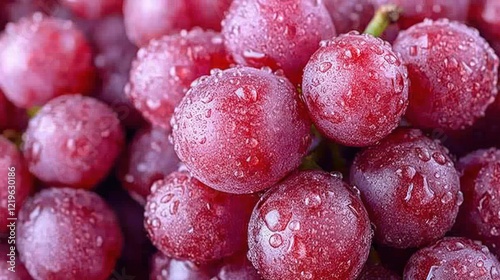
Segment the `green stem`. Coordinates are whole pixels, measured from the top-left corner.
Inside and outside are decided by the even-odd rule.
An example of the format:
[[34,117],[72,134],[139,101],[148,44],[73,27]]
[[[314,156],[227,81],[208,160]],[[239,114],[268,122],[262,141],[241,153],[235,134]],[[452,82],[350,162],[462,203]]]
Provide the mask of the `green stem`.
[[370,34],[376,37],[380,37],[389,25],[398,21],[399,17],[403,10],[398,6],[393,4],[386,4],[379,7],[374,16],[368,25],[364,32],[366,34]]
[[27,114],[30,118],[30,119],[34,117],[39,111],[41,108],[41,106],[34,106],[26,110]]

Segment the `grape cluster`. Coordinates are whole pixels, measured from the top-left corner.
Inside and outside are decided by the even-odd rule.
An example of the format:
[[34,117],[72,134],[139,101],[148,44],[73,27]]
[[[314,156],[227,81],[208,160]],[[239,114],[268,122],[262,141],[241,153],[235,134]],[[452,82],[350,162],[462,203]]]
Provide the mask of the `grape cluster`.
[[0,280],[280,280],[500,280],[500,101],[499,92],[500,1],[494,0],[5,0],[0,1],[0,175]]

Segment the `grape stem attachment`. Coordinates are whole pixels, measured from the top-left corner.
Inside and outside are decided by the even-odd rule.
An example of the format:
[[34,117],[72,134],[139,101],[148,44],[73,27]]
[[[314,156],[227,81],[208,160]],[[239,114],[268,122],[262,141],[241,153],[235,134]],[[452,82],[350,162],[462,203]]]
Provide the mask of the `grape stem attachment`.
[[380,37],[389,25],[398,21],[400,16],[403,11],[401,7],[393,4],[386,4],[379,7],[374,16],[366,28],[364,32],[366,34],[370,34],[376,37]]

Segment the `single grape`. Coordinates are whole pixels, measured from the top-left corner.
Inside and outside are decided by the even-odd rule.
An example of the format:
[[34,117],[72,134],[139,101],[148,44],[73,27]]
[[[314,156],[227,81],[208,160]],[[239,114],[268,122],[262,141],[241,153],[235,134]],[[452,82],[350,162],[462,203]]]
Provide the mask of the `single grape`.
[[119,176],[123,187],[128,190],[131,195],[135,200],[144,205],[147,197],[150,193],[150,188],[154,182],[163,178],[178,169],[179,160],[174,150],[173,146],[168,140],[169,132],[159,128],[146,128],[137,132],[129,146],[125,157],[120,161]]
[[213,280],[216,273],[216,266],[211,263],[198,265],[190,261],[171,258],[159,252],[152,257],[151,265],[150,280]]
[[373,144],[382,139],[398,126],[401,117],[405,112],[408,102],[408,91],[409,85],[407,69],[402,63],[400,56],[394,52],[389,44],[370,35],[354,32],[338,36],[330,41],[325,41],[317,52],[312,56],[304,70],[303,85],[303,95],[311,117],[317,129],[329,138],[348,146],[367,146]]
[[491,248],[492,252],[500,257],[500,202],[497,201],[500,196],[500,150],[494,149],[476,151],[462,158],[459,163],[458,167],[462,174],[461,181],[461,187],[464,194],[464,204],[461,208],[455,226],[455,233],[459,235],[474,239],[479,240]]
[[26,201],[19,214],[17,229],[16,241],[20,256],[31,276],[36,280],[47,279],[57,280],[61,279],[108,279],[120,254],[122,246],[122,235],[116,218],[113,212],[97,194],[88,191],[65,188],[51,188],[42,191]]
[[302,103],[293,85],[284,78],[264,69],[258,69],[247,67],[236,67],[224,71],[214,70],[211,75],[198,79],[177,108],[172,122],[174,145],[177,154],[194,176],[207,185],[218,190],[233,193],[244,193],[257,192],[270,187],[282,179],[290,172],[297,168],[306,152],[310,142],[310,124],[305,107]]
[[135,129],[144,126],[145,121],[126,95],[124,89],[129,79],[131,64],[137,53],[137,47],[130,43],[125,33],[125,28],[122,16],[110,16],[94,22],[90,31],[92,40],[96,50],[94,61],[100,77],[101,85],[94,96],[107,104],[117,113],[118,117],[124,126],[128,128]]
[[464,198],[460,190],[459,175],[444,147],[439,143],[424,136],[418,129],[400,129],[375,145],[364,150],[358,154],[351,168],[351,184],[359,188],[361,196],[370,215],[371,221],[375,226],[375,240],[379,243],[398,248],[420,247],[431,243],[443,237],[448,230],[452,227]]
[[[30,280],[34,279],[30,276],[25,267],[18,259],[18,254],[15,250],[15,245],[8,245],[6,241],[5,244],[0,242],[0,279],[5,280]],[[13,265],[10,264],[11,259]]]
[[478,0],[469,0],[374,0],[376,7],[380,7],[381,5],[390,3],[398,5],[403,11],[397,23],[401,29],[406,29],[427,19],[431,19],[435,20],[443,18],[456,21],[464,22],[466,21],[469,8],[469,4]]
[[69,9],[78,16],[89,19],[96,19],[104,17],[113,14],[120,14],[122,10],[123,0],[60,0],[61,4]]
[[465,279],[472,280],[495,280],[500,278],[499,272],[500,268],[500,264],[496,258],[492,255],[486,247],[466,238],[454,237],[447,237],[432,245],[424,248],[415,253],[406,265],[403,279],[407,280],[426,279],[453,280],[461,280]]
[[168,35],[181,29],[190,27],[190,20],[188,16],[186,1],[178,0],[124,0],[123,12],[127,34],[130,41],[139,46],[144,46],[152,39],[159,38],[164,35]]
[[471,2],[469,13],[469,19],[471,23],[474,27],[478,28],[482,35],[489,40],[500,40],[500,2],[496,0],[475,0]]
[[121,150],[124,142],[124,136],[120,123],[115,114],[108,106],[90,97],[85,97],[78,95],[65,95],[52,100],[45,105],[30,122],[24,136],[24,142],[23,151],[31,172],[39,179],[48,185],[79,188],[92,188],[108,174]]
[[9,218],[16,218],[18,212],[21,207],[30,194],[33,188],[33,184],[31,175],[21,154],[15,145],[0,135],[0,168],[4,177],[0,182],[0,234],[7,234],[9,237],[10,228],[6,227],[12,222]]
[[243,280],[260,280],[262,279],[245,254],[237,254],[233,256],[223,260],[217,276],[214,280],[236,280],[234,279]]
[[410,123],[421,128],[452,130],[460,130],[472,125],[476,120],[484,115],[487,107],[493,102],[497,92],[498,69],[499,61],[493,50],[475,29],[470,28],[463,24],[442,19],[437,21],[427,20],[400,33],[394,44],[394,49],[401,54],[404,62],[407,66],[411,83],[410,90],[410,101],[406,116]]
[[36,13],[31,17],[22,19],[15,23],[9,24],[0,39],[0,86],[8,99],[18,107],[26,108],[43,105],[52,98],[65,94],[87,93],[93,88],[95,71],[92,64],[92,55],[90,47],[84,35],[69,21],[44,16],[40,13]]
[[236,195],[219,192],[208,187],[186,172],[174,172],[162,180],[155,182],[151,188],[151,193],[148,197],[145,212],[145,227],[153,244],[168,256],[200,262],[206,262],[220,259],[233,254],[245,248],[247,238],[246,231],[248,222],[257,197],[252,195]]
[[226,39],[225,43],[228,50],[233,56],[237,63],[257,67],[268,66],[275,70],[283,69],[287,77],[295,84],[300,83],[303,69],[311,55],[316,51],[321,40],[329,39],[336,35],[335,29],[330,16],[324,5],[318,5],[316,1],[302,0],[288,0],[284,1],[272,0],[234,0],[222,24],[222,33]]
[[323,0],[324,3],[329,13],[330,14],[336,30],[338,34],[348,33],[350,31],[356,30],[360,32],[364,31],[370,20],[374,15],[375,11],[373,3],[373,0]]
[[212,68],[226,68],[230,65],[224,48],[222,35],[212,31],[206,31],[196,28],[188,32],[184,30],[177,34],[163,37],[157,40],[153,40],[146,46],[140,49],[132,65],[130,81],[125,90],[128,97],[145,118],[155,125],[170,129],[170,121],[175,108],[184,96],[190,85],[196,78],[208,74]]
[[249,258],[264,279],[336,279],[349,280],[356,279],[367,259],[371,244],[372,232],[368,215],[360,199],[349,190],[349,186],[338,177],[319,171],[306,171],[292,175],[265,194],[254,209],[248,230]]
[[220,30],[220,24],[232,0],[124,0],[124,14],[127,33],[130,40],[138,46],[145,46],[150,40],[161,38],[162,36],[171,34],[177,32],[182,29],[189,29],[197,26],[206,29]]
[[379,264],[376,264],[366,263],[360,275],[357,279],[358,280],[400,280],[401,278],[400,276]]

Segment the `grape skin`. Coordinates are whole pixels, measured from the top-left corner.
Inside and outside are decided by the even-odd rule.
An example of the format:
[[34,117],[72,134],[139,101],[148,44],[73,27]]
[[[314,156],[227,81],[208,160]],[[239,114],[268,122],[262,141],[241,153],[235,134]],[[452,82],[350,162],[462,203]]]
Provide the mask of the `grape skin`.
[[21,258],[30,274],[36,280],[50,279],[54,280],[77,279],[90,279],[101,280],[108,279],[121,252],[123,239],[118,222],[113,212],[97,194],[88,191],[65,188],[49,188],[38,193],[24,204],[19,214],[16,238],[17,248]]
[[367,146],[375,143],[383,138],[396,128],[408,105],[408,92],[409,84],[407,70],[398,54],[394,52],[389,44],[370,35],[362,35],[355,32],[341,35],[329,41],[324,41],[319,49],[310,59],[304,70],[303,83],[303,94],[311,117],[317,129],[325,136],[347,146]]
[[393,46],[395,51],[399,52],[408,68],[409,76],[411,82],[410,91],[410,101],[406,116],[410,123],[420,128],[451,130],[459,130],[471,126],[478,118],[483,117],[488,106],[493,103],[497,93],[498,67],[499,61],[493,50],[477,31],[460,23],[443,19],[436,21],[427,20],[400,33]]
[[471,280],[494,280],[499,279],[500,264],[496,258],[492,255],[486,247],[466,238],[456,237],[447,237],[431,245],[420,250],[411,257],[405,268],[403,280],[425,279],[458,280],[468,279]]
[[116,114],[106,105],[93,98],[76,95],[65,95],[53,99],[44,106],[30,122],[24,136],[23,152],[32,174],[49,186],[62,187],[84,188],[88,189],[92,188],[106,176],[112,167],[124,144],[124,134]]
[[151,188],[151,193],[148,197],[145,209],[145,227],[153,244],[166,255],[181,259],[185,259],[197,262],[205,262],[217,260],[231,255],[244,249],[246,244],[246,229],[253,208],[258,198],[253,195],[236,195],[220,192],[210,188],[191,176],[188,172],[181,172],[173,172],[162,180],[155,182]]
[[70,9],[72,12],[81,17],[89,19],[97,19],[102,18],[109,15],[115,14],[119,14],[122,12],[123,0],[61,0],[61,5],[62,5]]
[[298,167],[302,158],[305,154],[311,140],[310,133],[310,124],[306,110],[295,89],[285,78],[272,73],[269,69],[260,70],[248,67],[236,67],[224,71],[214,70],[210,76],[202,77],[195,82],[178,107],[172,120],[174,147],[179,157],[196,178],[211,187],[221,191],[233,193],[246,193],[257,192],[270,187]]
[[[92,52],[89,44],[83,33],[77,29],[72,22],[42,15],[41,13],[35,13],[30,17],[22,18],[18,22],[9,24],[0,39],[0,86],[9,100],[17,106],[23,108],[29,108],[33,106],[41,106],[54,97],[66,94],[88,94],[94,86],[95,70],[92,64]],[[16,62],[15,67],[11,65],[12,61]]]
[[349,190],[349,186],[338,177],[319,171],[303,171],[292,175],[267,192],[258,203],[253,212],[248,231],[249,252],[248,257],[264,279],[327,279],[350,280],[356,279],[367,259],[371,244],[372,232],[368,215],[359,197]]
[[364,150],[357,155],[351,168],[350,180],[351,184],[359,188],[364,203],[370,215],[371,221],[375,226],[375,239],[377,243],[398,248],[422,247],[441,238],[453,227],[459,208],[463,201],[463,196],[460,190],[459,175],[446,151],[439,143],[424,136],[421,131],[414,129],[400,129],[375,145]]

